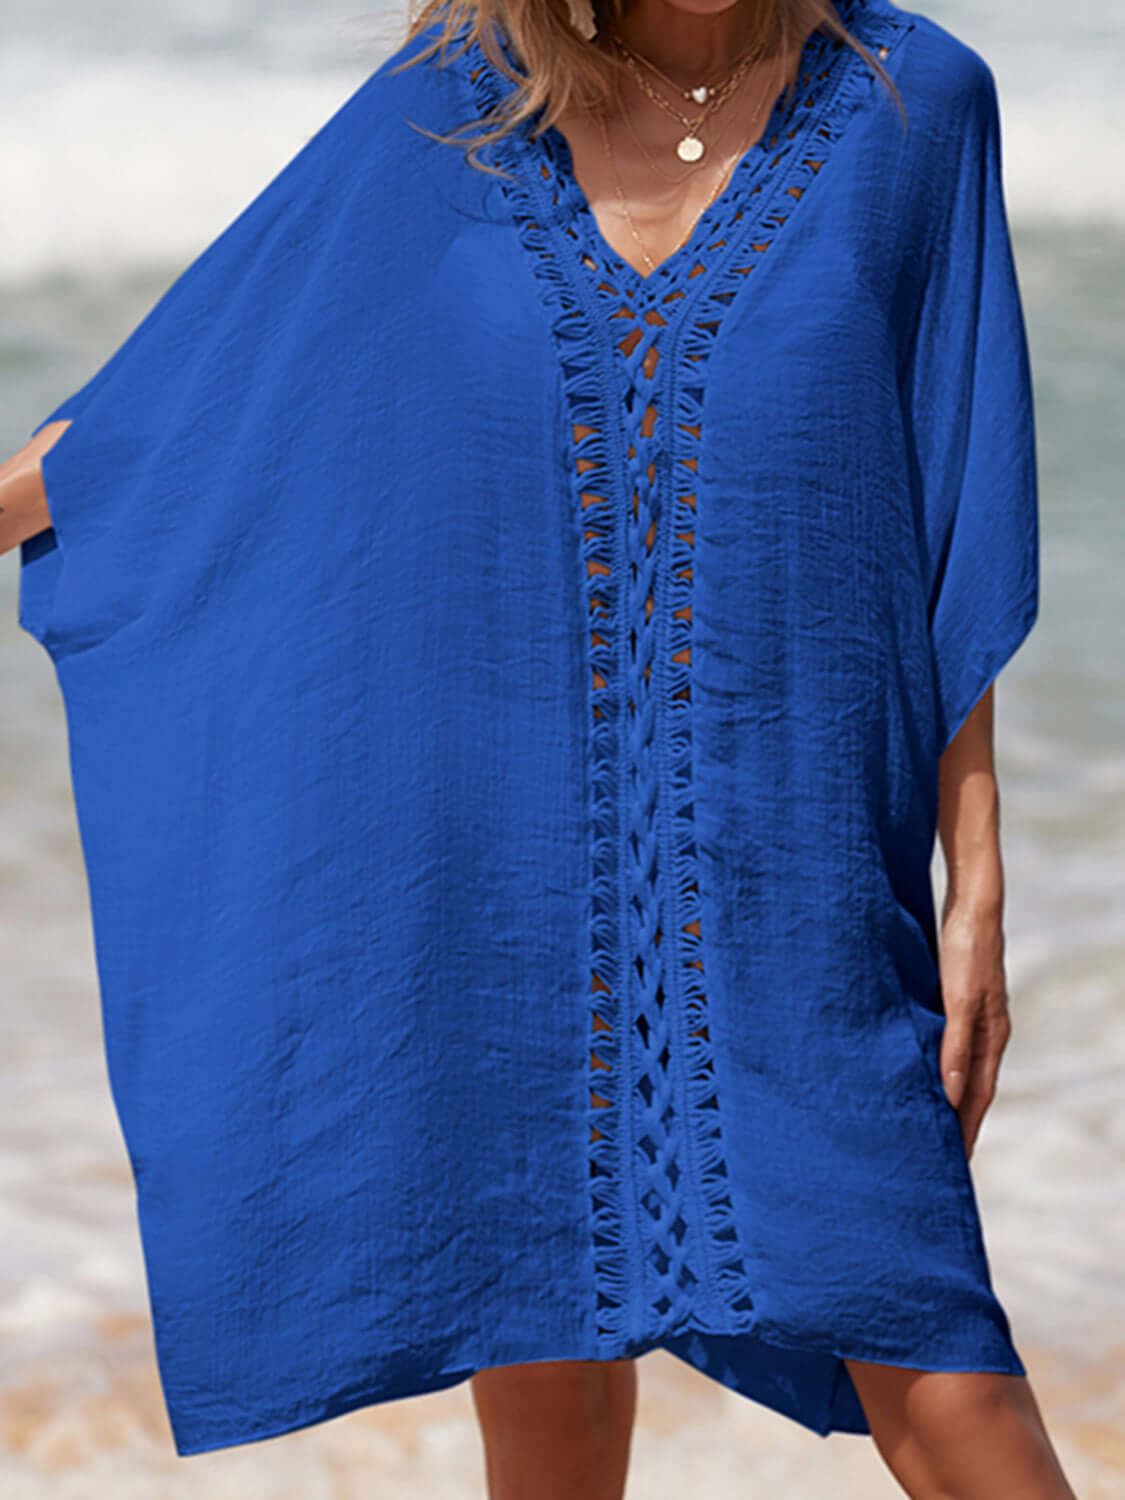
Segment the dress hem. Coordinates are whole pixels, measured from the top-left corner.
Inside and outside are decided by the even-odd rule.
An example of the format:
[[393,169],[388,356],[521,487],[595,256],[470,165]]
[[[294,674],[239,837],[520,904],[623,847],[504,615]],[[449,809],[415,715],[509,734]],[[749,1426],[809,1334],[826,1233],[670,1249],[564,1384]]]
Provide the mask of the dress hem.
[[[312,1427],[364,1408],[430,1394],[464,1383],[480,1370],[518,1363],[544,1363],[559,1360],[610,1362],[615,1358],[639,1358],[660,1348],[731,1390],[825,1438],[837,1433],[870,1437],[870,1427],[844,1362],[849,1359],[922,1372],[1028,1374],[1013,1344],[1010,1359],[958,1360],[895,1359],[869,1346],[787,1342],[750,1331],[728,1336],[693,1322],[681,1333],[637,1344],[630,1355],[604,1356],[564,1349],[499,1358],[440,1370],[393,1390],[378,1378],[359,1391],[341,1392],[324,1400],[290,1409],[290,1413],[225,1431],[213,1427],[208,1435],[189,1436],[186,1423],[174,1421],[172,1431],[177,1456],[183,1457],[256,1443]],[[813,1399],[810,1386],[800,1394],[789,1373],[776,1374],[777,1365],[763,1366],[756,1380],[736,1374],[729,1365],[706,1367],[700,1362],[704,1338],[733,1350],[748,1343],[809,1360],[821,1357],[820,1394]]]

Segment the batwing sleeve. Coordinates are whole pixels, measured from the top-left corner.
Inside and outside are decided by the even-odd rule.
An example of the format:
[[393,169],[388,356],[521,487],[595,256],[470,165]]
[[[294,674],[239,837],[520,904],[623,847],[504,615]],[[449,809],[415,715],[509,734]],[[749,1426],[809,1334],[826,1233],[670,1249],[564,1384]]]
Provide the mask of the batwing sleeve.
[[1035,418],[1027,332],[1010,235],[1002,176],[1001,121],[994,75],[986,62],[972,52],[973,69],[949,112],[950,153],[932,186],[942,209],[926,252],[926,265],[905,394],[924,536],[928,619],[936,710],[937,754],[944,752],[976,704],[1029,633],[1037,617],[1039,601],[1039,514]]
[[252,551],[285,460],[311,416],[318,420],[351,371],[345,366],[361,338],[338,287],[362,276],[362,256],[378,256],[380,132],[396,118],[382,102],[389,66],[385,63],[373,72],[181,274],[93,375],[38,423],[32,435],[58,420],[70,423],[41,459],[51,525],[20,545],[19,623],[58,662],[131,629],[159,595],[170,610],[176,596],[187,606]]
[[[302,262],[315,251],[325,190],[325,152],[336,130],[325,129],[312,139],[182,273],[96,372],[34,427],[32,437],[52,422],[71,422],[41,460],[51,526],[20,544],[19,624],[54,656],[87,647],[117,627],[130,604],[126,593],[144,585],[134,575],[146,566],[145,548],[172,527],[172,501],[147,479],[167,456],[168,443],[202,452],[220,439],[230,443],[265,351],[275,340],[286,300],[300,291]],[[190,452],[178,452],[180,467],[191,462]],[[200,419],[189,409],[209,406]]]

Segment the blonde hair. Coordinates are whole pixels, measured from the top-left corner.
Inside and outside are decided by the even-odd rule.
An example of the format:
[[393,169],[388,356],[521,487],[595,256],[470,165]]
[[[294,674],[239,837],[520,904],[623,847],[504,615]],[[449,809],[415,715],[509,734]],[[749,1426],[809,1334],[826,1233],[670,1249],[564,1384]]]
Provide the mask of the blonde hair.
[[[540,110],[544,111],[538,134],[550,127],[573,100],[582,109],[599,109],[609,102],[624,65],[608,38],[609,28],[628,10],[628,0],[592,0],[598,31],[592,41],[581,38],[570,23],[568,0],[427,0],[416,15],[414,0],[408,0],[407,44],[430,25],[441,24],[434,39],[393,70],[400,71],[440,52],[442,63],[449,59],[453,43],[463,34],[461,54],[476,42],[493,66],[515,85],[497,108],[446,136],[413,126],[441,143],[462,146],[469,162],[480,170],[508,176],[478,159],[479,150]],[[882,77],[906,117],[900,94],[881,63],[847,29],[838,18],[832,0],[757,0],[747,48],[763,48],[766,56],[790,53],[801,39],[815,29],[822,29],[851,47]],[[513,71],[498,42],[497,29],[504,33],[527,72]],[[799,81],[794,77],[786,90],[786,105]]]

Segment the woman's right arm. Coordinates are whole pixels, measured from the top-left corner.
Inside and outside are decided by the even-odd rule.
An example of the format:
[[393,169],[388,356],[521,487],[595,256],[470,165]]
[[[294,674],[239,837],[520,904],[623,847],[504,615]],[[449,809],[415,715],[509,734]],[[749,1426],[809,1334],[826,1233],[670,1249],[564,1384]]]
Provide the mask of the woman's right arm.
[[70,421],[59,421],[47,425],[13,456],[0,465],[0,555],[52,525],[41,469],[41,459],[70,425]]

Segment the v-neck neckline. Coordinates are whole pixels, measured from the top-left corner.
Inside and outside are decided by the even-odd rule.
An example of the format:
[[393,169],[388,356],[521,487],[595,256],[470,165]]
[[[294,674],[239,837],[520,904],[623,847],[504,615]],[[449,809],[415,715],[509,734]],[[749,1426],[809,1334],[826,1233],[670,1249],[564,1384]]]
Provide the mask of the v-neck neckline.
[[[771,158],[785,134],[794,135],[793,121],[817,71],[822,71],[825,57],[834,74],[815,89],[815,108],[808,100],[809,119],[797,119],[796,134],[823,118],[825,101],[830,103],[849,64],[867,66],[853,48],[818,27],[809,34],[802,47],[791,103],[784,105],[788,87],[778,90],[763,131],[734,165],[722,190],[697,217],[687,237],[650,272],[641,272],[609,243],[575,171],[572,151],[566,135],[554,124],[533,137],[529,121],[517,133],[520,149],[530,154],[533,165],[546,159],[554,177],[562,188],[575,225],[579,226],[590,252],[640,301],[672,292],[682,274],[698,261],[702,250],[767,171]],[[851,31],[857,15],[872,8],[873,0],[832,0],[836,14]]]

